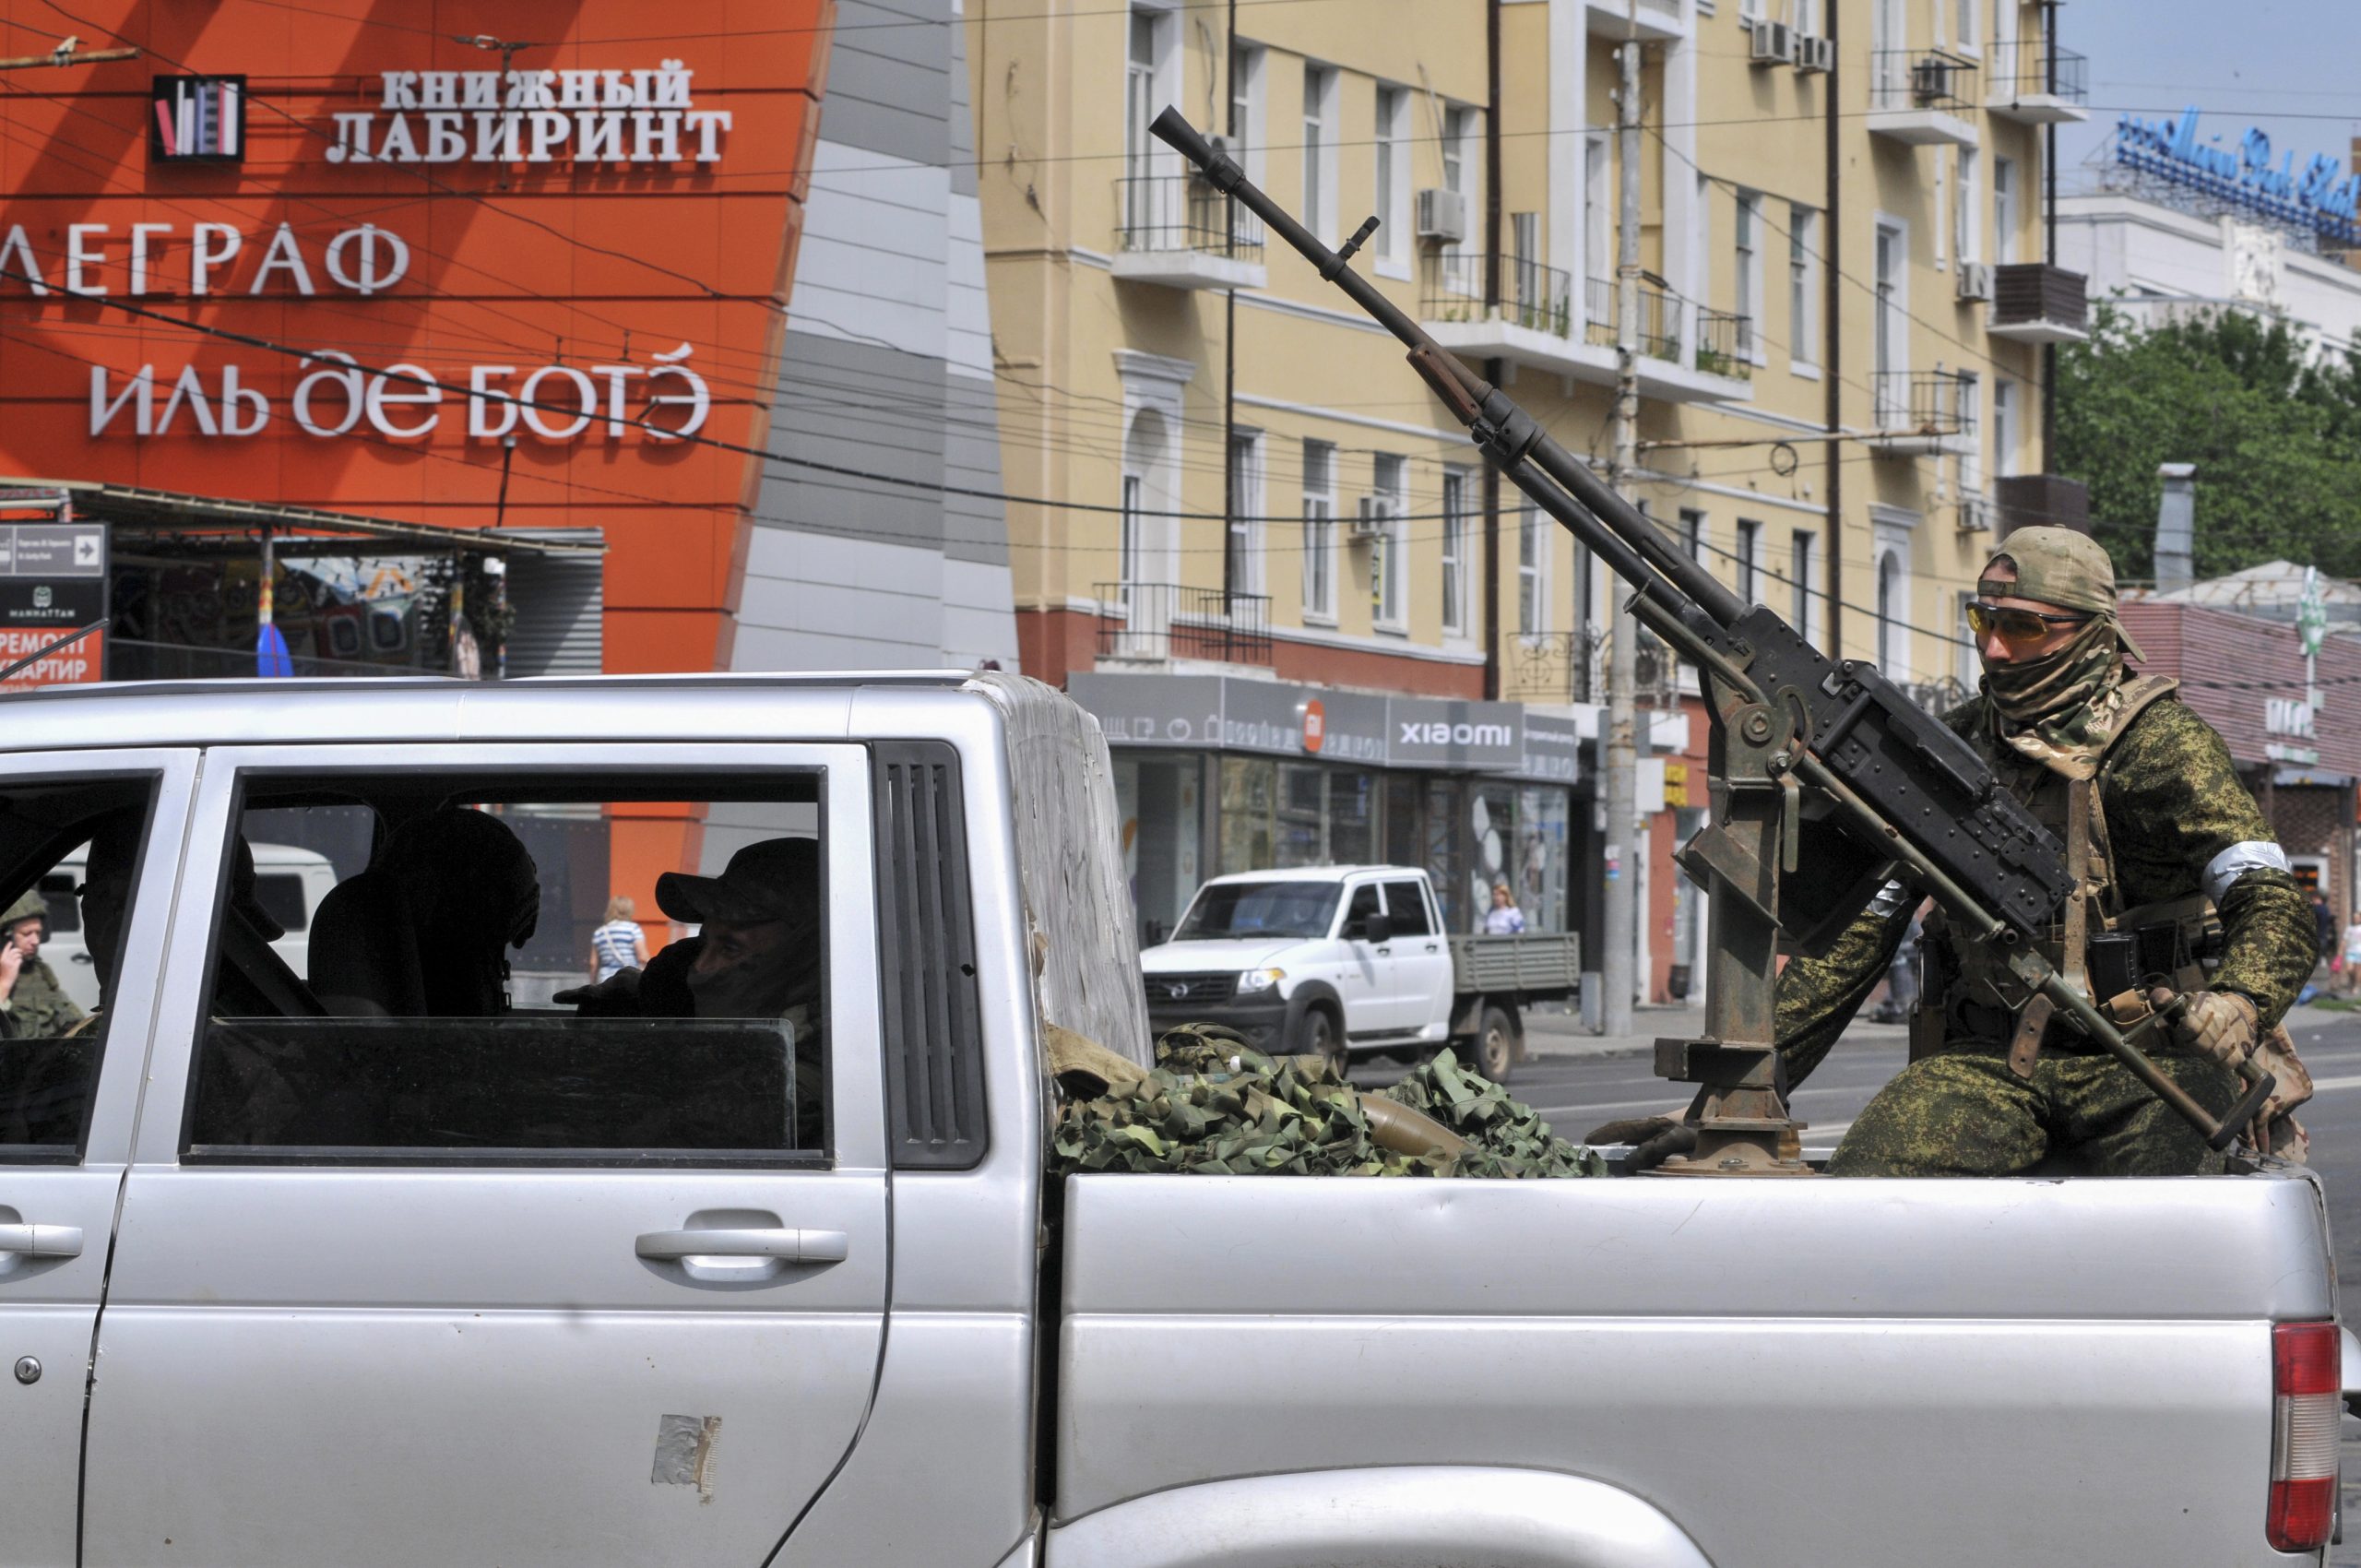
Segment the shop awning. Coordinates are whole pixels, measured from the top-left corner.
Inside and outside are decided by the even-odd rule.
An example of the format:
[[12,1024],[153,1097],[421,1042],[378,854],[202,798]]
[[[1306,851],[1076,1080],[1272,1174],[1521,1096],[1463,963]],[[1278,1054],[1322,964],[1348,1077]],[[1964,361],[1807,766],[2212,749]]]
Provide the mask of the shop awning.
[[77,517],[155,532],[201,534],[227,529],[273,533],[280,547],[370,540],[438,552],[460,550],[557,556],[595,556],[604,553],[604,542],[582,539],[579,530],[566,530],[566,539],[541,539],[534,529],[489,529],[400,521],[296,506],[198,495],[98,482],[34,478],[0,478],[0,511],[42,505],[44,493],[66,494]]

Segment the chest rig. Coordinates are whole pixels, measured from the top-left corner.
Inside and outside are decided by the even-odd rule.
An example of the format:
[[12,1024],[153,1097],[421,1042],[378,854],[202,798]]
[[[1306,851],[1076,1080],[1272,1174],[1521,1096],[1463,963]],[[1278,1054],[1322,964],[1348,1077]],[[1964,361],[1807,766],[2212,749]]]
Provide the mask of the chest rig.
[[[2201,894],[2171,904],[2126,909],[2102,801],[2107,754],[2146,707],[2174,692],[2177,681],[2143,675],[2115,687],[2080,743],[2060,746],[2029,734],[2004,741],[1987,731],[1976,737],[2000,784],[2066,847],[2070,891],[2035,945],[2069,981],[2101,1004],[2153,977],[2180,980],[2201,942],[2200,932],[2210,909]],[[2053,1021],[2053,1005],[2046,997],[2029,996],[1999,954],[1983,944],[1957,941],[1938,907],[1924,921],[1927,980],[1910,1020],[1910,1054],[1913,1061],[1961,1039],[2005,1042],[2011,1070],[2029,1079],[2042,1049],[2097,1050],[2062,1020]]]

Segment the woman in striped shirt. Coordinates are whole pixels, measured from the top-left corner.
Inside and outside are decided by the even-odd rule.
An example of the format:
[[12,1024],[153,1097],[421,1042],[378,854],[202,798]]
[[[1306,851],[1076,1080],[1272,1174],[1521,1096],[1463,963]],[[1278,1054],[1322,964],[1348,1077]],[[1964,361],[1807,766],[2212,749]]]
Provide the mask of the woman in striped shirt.
[[591,974],[594,984],[604,980],[625,968],[645,968],[649,958],[644,932],[635,921],[635,902],[626,895],[611,897],[605,911],[604,921],[592,933]]

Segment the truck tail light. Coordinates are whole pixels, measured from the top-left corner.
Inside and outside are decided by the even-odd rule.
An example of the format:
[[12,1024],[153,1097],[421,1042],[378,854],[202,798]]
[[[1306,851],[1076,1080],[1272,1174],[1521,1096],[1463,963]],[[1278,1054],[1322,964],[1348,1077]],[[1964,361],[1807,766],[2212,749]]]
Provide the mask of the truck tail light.
[[2266,1529],[2268,1542],[2276,1550],[2290,1552],[2315,1550],[2328,1542],[2333,1524],[2338,1480],[2341,1404],[2341,1337],[2333,1322],[2285,1324],[2273,1325],[2273,1445]]

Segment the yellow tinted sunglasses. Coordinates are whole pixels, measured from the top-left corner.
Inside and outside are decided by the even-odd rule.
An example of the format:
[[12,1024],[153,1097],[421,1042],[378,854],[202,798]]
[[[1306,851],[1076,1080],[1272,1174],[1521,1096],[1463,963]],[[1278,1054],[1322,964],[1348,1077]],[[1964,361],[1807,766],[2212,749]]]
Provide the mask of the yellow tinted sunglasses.
[[1978,600],[1965,606],[1970,628],[1977,637],[1996,635],[2005,644],[2014,647],[2035,644],[2049,636],[2052,627],[2082,625],[2092,618],[2089,614],[2048,614],[2027,610],[1999,606]]

